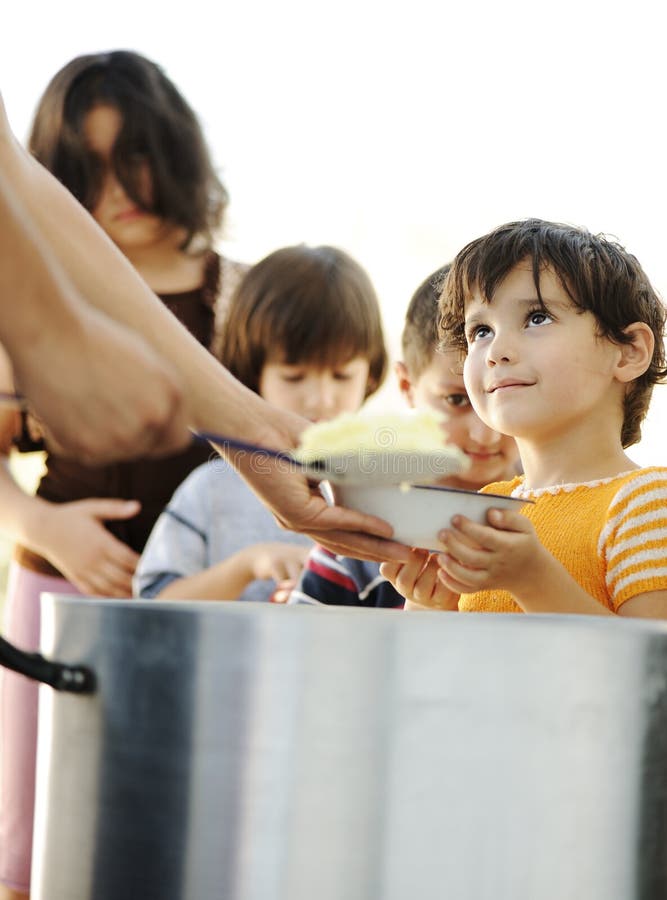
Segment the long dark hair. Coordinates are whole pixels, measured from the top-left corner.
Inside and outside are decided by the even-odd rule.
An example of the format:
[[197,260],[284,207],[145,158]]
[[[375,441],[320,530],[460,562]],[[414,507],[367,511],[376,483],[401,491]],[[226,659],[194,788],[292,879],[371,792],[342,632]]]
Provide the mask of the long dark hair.
[[[38,104],[29,138],[29,150],[89,211],[95,208],[102,185],[103,171],[100,161],[86,146],[83,129],[84,119],[94,106],[106,105],[117,109],[122,119],[122,126],[113,149],[111,162],[116,176],[133,202],[162,219],[186,229],[186,247],[194,236],[201,236],[209,246],[214,233],[219,229],[228,200],[227,191],[215,173],[198,118],[176,87],[157,64],[132,51],[115,51],[77,57],[65,65],[52,79]],[[152,181],[152,199],[149,210],[140,188],[140,171],[137,161],[148,165]]]

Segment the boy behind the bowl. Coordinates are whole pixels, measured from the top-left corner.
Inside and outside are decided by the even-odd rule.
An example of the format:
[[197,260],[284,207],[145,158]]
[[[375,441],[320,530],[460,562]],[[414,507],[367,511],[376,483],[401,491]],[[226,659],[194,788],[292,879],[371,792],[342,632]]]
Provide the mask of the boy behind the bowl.
[[[440,351],[438,347],[438,300],[440,285],[449,268],[445,266],[430,275],[416,290],[408,306],[402,337],[403,360],[397,363],[395,369],[400,391],[411,408],[432,408],[447,419],[448,441],[462,449],[471,464],[462,475],[442,479],[439,483],[446,486],[476,490],[490,482],[512,477],[518,469],[518,453],[515,441],[486,426],[473,410],[465,389],[461,372],[461,357],[458,351]],[[332,605],[399,608],[403,607],[404,599],[380,573],[379,564],[335,555],[320,547],[315,547],[310,553],[299,581],[289,598],[288,603],[320,603]]]

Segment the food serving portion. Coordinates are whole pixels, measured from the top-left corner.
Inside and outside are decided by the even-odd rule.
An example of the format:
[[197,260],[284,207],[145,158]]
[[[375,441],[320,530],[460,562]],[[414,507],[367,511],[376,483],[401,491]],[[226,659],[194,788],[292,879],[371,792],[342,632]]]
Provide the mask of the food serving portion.
[[226,436],[204,431],[196,432],[196,439],[210,441],[226,454],[232,451],[273,458],[290,466],[296,465],[312,480],[338,483],[388,485],[430,484],[460,473],[470,466],[469,460],[458,447],[446,443],[446,435],[439,417],[428,411],[410,411],[405,413],[379,416],[344,414],[332,420],[312,424],[303,431],[299,447],[291,452],[255,445]]
[[375,415],[345,413],[333,419],[315,423],[305,429],[301,436],[300,444],[294,454],[302,463],[325,457],[367,450],[377,452],[438,452],[444,449],[457,451],[456,447],[448,447],[442,418],[427,410],[410,410],[403,413]]
[[468,459],[458,447],[446,443],[446,435],[441,418],[431,411],[411,410],[401,414],[368,415],[347,413],[326,422],[315,423],[302,432],[300,445],[293,453],[293,457],[302,464],[326,473],[322,477],[332,481],[360,484],[370,481],[374,484],[432,483],[450,475],[458,474],[470,465]]

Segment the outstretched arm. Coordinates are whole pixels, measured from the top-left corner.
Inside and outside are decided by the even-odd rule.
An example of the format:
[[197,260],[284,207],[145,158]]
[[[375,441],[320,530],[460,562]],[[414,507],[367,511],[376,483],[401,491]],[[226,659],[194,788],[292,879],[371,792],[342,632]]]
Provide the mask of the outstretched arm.
[[[24,295],[28,312],[19,322],[0,331],[0,338],[11,355],[19,384],[57,439],[83,457],[105,459],[104,447],[112,434],[115,450],[106,457],[145,453],[163,445],[166,452],[185,439],[185,423],[196,429],[213,431],[280,449],[293,448],[307,422],[273,408],[234,379],[178,322],[155,296],[116,247],[66,189],[20,147],[11,132],[0,101],[0,171],[5,176],[0,186],[14,237],[4,254],[9,264],[10,284],[0,282],[0,297]],[[284,526],[309,535],[335,552],[372,559],[401,559],[407,548],[386,540],[392,531],[383,521],[341,508],[330,508],[300,474],[281,471],[279,464],[269,464],[259,473],[247,459],[233,463]],[[34,258],[39,260],[25,290],[20,279]],[[45,319],[36,327],[30,317],[45,309]],[[186,403],[184,412],[179,406],[179,385]],[[92,308],[82,312],[82,296]],[[54,306],[49,305],[54,290],[58,296]]]
[[29,398],[35,411],[48,425],[51,443],[66,452],[95,461],[179,448],[187,444],[186,424],[176,372],[142,341],[83,301],[53,254],[23,212],[7,170],[0,163],[0,219],[3,228],[0,243],[0,301],[5,309],[0,318],[0,341],[11,356],[16,387]]
[[308,553],[308,548],[288,543],[273,542],[248,546],[216,564],[190,575],[170,581],[156,596],[160,599],[191,599],[236,600],[251,583],[257,580],[272,579],[277,585],[288,580],[293,581],[298,577]]

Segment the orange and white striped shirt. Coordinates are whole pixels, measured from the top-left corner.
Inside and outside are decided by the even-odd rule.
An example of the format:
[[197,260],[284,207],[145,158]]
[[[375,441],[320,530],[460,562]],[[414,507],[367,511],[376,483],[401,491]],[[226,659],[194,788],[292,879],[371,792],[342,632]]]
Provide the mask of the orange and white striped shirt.
[[[535,490],[524,489],[522,476],[509,481],[488,485],[483,491],[534,500],[522,509],[522,514],[532,521],[540,541],[565,567],[586,592],[615,613],[630,598],[648,592],[667,589],[667,467],[653,467],[633,470],[612,478],[588,483],[561,485]],[[522,612],[509,592],[490,590],[461,595],[458,608],[463,611]]]

